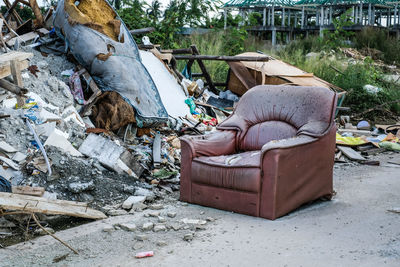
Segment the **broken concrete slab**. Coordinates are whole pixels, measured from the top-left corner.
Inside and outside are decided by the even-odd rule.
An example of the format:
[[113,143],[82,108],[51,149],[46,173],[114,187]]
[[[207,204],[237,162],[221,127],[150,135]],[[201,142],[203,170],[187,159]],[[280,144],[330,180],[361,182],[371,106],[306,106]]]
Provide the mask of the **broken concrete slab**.
[[91,133],[85,140],[80,147],[79,151],[86,156],[98,159],[100,163],[111,169],[115,170],[116,172],[121,173],[124,171],[130,175],[134,176],[134,174],[120,159],[121,154],[123,153],[125,149],[114,142],[101,136]]
[[27,156],[24,154],[20,152],[16,152],[12,158],[13,161],[14,159],[14,161],[19,163],[20,165],[24,160],[25,162],[25,160]]
[[2,151],[8,153],[13,153],[17,152],[17,149],[16,149],[7,143],[3,141],[0,141],[0,151]]
[[12,160],[2,156],[0,156],[0,161],[2,161],[7,165],[10,167],[15,170],[19,170],[19,167],[17,163],[16,163]]
[[45,143],[44,146],[53,146],[59,148],[67,153],[71,154],[72,156],[79,157],[83,156],[79,151],[75,149],[72,145],[64,136],[60,134],[56,131],[54,131],[48,138]]

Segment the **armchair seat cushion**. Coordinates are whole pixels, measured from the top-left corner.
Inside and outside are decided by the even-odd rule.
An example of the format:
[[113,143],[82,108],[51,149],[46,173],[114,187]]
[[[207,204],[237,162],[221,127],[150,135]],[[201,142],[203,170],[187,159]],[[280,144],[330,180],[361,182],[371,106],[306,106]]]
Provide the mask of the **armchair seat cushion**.
[[260,190],[261,173],[260,164],[260,151],[249,151],[238,154],[208,157],[198,157],[193,159],[191,174],[192,181],[196,183],[209,185],[228,189],[252,192],[259,192]]

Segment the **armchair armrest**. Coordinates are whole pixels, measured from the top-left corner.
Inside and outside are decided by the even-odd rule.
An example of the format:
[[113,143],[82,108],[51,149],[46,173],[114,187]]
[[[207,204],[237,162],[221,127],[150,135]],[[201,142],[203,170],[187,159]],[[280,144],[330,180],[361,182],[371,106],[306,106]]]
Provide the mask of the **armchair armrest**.
[[262,148],[261,164],[263,180],[261,191],[260,206],[260,216],[273,219],[281,216],[295,209],[301,205],[324,196],[331,196],[333,191],[333,171],[335,144],[336,127],[331,127],[327,134],[318,138],[302,135],[295,137],[265,144]]
[[261,151],[262,155],[266,153],[267,151],[275,149],[284,148],[289,148],[303,145],[308,144],[314,142],[318,140],[318,138],[310,137],[311,136],[301,135],[303,136],[298,136],[286,139],[277,140],[271,141],[265,144],[261,149]]
[[182,146],[188,147],[192,155],[192,158],[196,157],[205,156],[214,156],[234,154],[236,150],[236,131],[228,130],[218,131],[207,135],[193,136],[185,136],[180,138]]
[[190,179],[192,162],[193,158],[201,156],[216,156],[221,155],[234,154],[236,150],[236,131],[232,130],[226,130],[222,131],[217,131],[208,135],[194,136],[185,136],[180,138],[181,142],[181,166],[180,189],[180,201],[187,201],[191,202],[192,195],[191,190],[191,183]]

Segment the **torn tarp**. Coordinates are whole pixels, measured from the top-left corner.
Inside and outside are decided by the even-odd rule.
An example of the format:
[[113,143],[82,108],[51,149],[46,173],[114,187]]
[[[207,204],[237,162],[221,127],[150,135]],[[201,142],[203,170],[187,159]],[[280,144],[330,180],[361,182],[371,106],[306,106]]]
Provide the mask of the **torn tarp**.
[[138,126],[147,126],[168,120],[168,114],[162,102],[158,91],[150,75],[143,65],[135,42],[125,25],[110,5],[104,0],[82,0],[78,2],[73,0],[59,0],[54,19],[54,25],[57,31],[65,40],[67,45],[71,52],[81,65],[88,69],[100,88],[104,91],[113,91],[117,92],[134,107]]

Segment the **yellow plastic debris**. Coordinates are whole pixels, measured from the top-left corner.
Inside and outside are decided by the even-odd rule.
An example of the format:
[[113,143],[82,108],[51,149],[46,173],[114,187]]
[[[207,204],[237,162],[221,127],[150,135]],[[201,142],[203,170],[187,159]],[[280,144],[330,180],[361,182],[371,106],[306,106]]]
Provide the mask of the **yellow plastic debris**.
[[344,137],[339,134],[340,133],[336,133],[336,144],[339,144],[351,146],[356,146],[368,143],[369,142],[360,137]]

